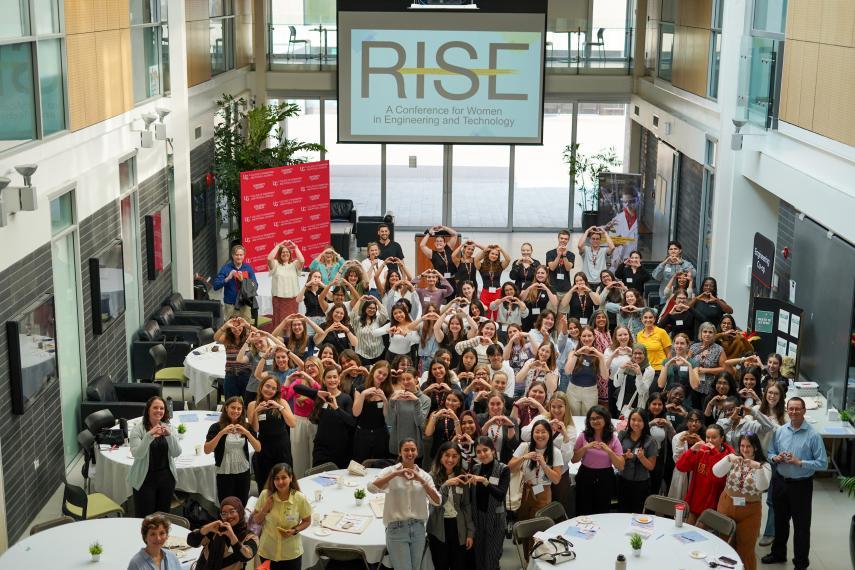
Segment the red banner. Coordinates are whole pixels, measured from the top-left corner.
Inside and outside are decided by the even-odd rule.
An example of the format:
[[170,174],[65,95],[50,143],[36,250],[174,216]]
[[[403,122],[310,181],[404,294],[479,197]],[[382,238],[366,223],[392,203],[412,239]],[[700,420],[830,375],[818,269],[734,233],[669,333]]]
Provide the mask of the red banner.
[[267,272],[266,258],[275,244],[287,239],[292,241],[298,246],[308,262],[330,244],[330,204],[329,161],[320,161],[241,173],[242,242],[246,250],[246,260],[256,272]]

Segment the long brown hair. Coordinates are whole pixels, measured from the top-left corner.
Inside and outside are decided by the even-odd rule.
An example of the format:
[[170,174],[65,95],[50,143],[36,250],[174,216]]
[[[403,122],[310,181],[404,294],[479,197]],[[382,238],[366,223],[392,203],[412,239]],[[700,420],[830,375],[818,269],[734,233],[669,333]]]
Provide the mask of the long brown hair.
[[291,479],[289,487],[290,491],[300,491],[299,483],[290,464],[282,462],[273,466],[264,485],[264,489],[271,495],[278,493],[274,483],[275,477],[285,470]]
[[154,426],[150,424],[149,416],[150,408],[156,400],[162,401],[164,405],[164,415],[160,423],[169,423],[170,415],[169,409],[164,398],[160,396],[152,396],[146,402],[143,415],[143,424],[147,432]]
[[286,338],[286,346],[293,352],[299,356],[305,354],[309,338],[306,324],[302,321],[301,323],[303,327],[303,331],[301,335],[296,335],[293,330],[293,325],[295,321],[292,320],[287,329],[289,333]]
[[[388,398],[392,395],[391,378],[391,367],[388,361],[384,360],[379,360],[373,365],[369,371],[368,377],[365,380],[364,388],[369,388],[376,387],[381,389],[386,397]],[[385,368],[387,371],[387,377],[380,385],[376,384],[374,376],[376,371]]]
[[[424,319],[420,331],[420,345],[423,349],[434,334],[433,330],[435,321]],[[422,314],[434,313],[439,314],[439,309],[434,303],[429,303],[423,307]]]
[[219,423],[221,429],[233,424],[227,414],[227,408],[233,403],[239,403],[241,406],[242,415],[236,423],[247,429],[251,429],[245,418],[245,413],[243,399],[239,396],[232,396],[224,402],[218,423]]

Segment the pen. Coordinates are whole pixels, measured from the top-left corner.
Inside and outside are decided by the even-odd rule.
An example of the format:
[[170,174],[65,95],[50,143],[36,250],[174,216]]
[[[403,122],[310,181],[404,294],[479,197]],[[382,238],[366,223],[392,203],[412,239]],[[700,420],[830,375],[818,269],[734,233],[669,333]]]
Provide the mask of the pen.
[[663,534],[661,534],[654,539],[654,540],[658,540],[664,536],[664,532]]

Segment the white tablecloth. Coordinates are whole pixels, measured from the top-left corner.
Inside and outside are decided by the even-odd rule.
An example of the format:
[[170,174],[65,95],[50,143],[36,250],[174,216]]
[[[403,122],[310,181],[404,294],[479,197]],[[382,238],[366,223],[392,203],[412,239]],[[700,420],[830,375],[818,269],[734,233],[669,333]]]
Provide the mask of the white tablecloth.
[[[708,567],[705,561],[714,560],[723,555],[738,561],[739,557],[731,546],[711,533],[687,524],[678,528],[671,519],[650,515],[654,520],[653,534],[645,541],[640,558],[633,558],[629,544],[629,537],[632,514],[609,514],[593,515],[587,518],[600,525],[594,538],[587,540],[573,536],[564,535],[574,545],[572,549],[576,554],[576,560],[559,566],[568,568],[603,569],[613,568],[618,554],[623,554],[627,559],[627,567],[633,570],[662,570],[666,568],[695,568]],[[706,540],[683,544],[671,535],[694,530],[704,536]],[[564,533],[570,526],[575,526],[577,518],[557,524],[544,533],[549,536],[557,536]],[[532,559],[527,566],[529,570],[550,570],[557,567],[548,563]],[[692,559],[689,552],[700,551],[708,556],[703,560]],[[737,570],[743,568],[742,563],[737,563]]]
[[[73,569],[78,568],[114,570],[127,568],[128,562],[144,545],[140,533],[142,518],[103,518],[67,524],[47,530],[19,541],[0,557],[0,569],[17,570],[28,568],[52,568]],[[183,569],[189,569],[201,552],[201,547],[183,551],[180,557]],[[87,547],[96,540],[101,544],[104,550],[97,565],[91,561]],[[170,536],[185,538],[189,531],[176,525],[170,525]]]
[[[214,455],[202,453],[201,448],[211,424],[218,421],[220,414],[216,412],[194,411],[196,412],[178,412],[170,422],[175,430],[179,423],[185,423],[188,433],[180,440],[182,455],[175,459],[177,476],[176,488],[183,491],[200,494],[215,504],[219,504],[217,500]],[[96,450],[97,462],[93,482],[93,490],[104,493],[120,505],[132,495],[132,489],[127,479],[133,460],[128,447],[123,446],[113,450]],[[142,419],[136,418],[129,421],[129,429]],[[200,455],[196,455],[196,446],[200,446]],[[188,421],[195,417],[197,421]]]
[[[184,374],[188,379],[188,386],[191,397],[197,403],[205,399],[212,390],[212,382],[217,378],[223,378],[225,373],[226,354],[224,346],[211,343],[194,349],[186,356],[184,362]],[[212,352],[211,348],[216,345],[220,348],[217,352]]]

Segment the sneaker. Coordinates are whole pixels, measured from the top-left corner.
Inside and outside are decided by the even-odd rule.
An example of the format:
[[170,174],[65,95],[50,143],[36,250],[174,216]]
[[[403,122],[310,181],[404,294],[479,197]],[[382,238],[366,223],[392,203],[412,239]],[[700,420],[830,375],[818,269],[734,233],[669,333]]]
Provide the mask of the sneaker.
[[761,558],[761,562],[764,564],[771,564],[782,563],[786,562],[786,558],[780,558],[770,553],[766,555]]
[[770,545],[774,542],[774,538],[773,536],[769,536],[763,535],[765,536],[762,536],[759,542],[759,546],[765,547]]

